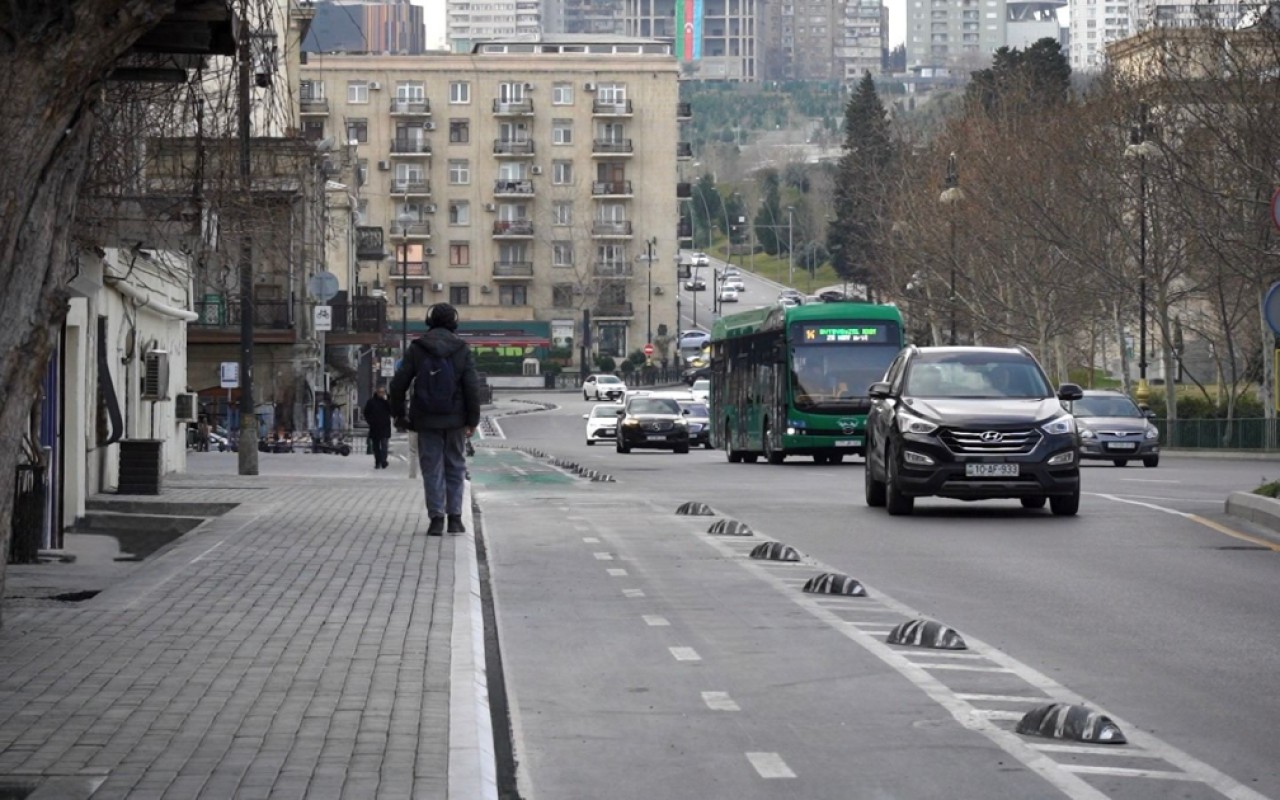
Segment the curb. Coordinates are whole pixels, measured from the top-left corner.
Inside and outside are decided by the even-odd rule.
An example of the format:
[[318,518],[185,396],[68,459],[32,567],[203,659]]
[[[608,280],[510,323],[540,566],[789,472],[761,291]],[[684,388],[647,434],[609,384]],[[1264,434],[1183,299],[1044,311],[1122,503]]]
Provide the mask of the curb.
[[1225,503],[1225,512],[1229,515],[1249,521],[1280,533],[1280,500],[1270,498],[1248,492],[1232,492],[1228,497]]

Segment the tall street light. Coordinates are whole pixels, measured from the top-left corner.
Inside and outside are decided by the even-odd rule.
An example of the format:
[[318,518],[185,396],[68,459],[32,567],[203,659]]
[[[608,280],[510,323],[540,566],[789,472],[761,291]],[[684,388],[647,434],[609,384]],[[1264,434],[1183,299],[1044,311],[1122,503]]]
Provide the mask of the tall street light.
[[401,359],[407,356],[408,341],[408,226],[413,218],[408,212],[403,211],[397,218],[400,225],[400,248],[402,283],[400,288],[402,312],[402,345]]
[[953,346],[957,345],[957,326],[956,261],[955,238],[956,229],[955,220],[955,204],[963,200],[963,192],[959,187],[958,176],[957,157],[955,152],[951,152],[948,157],[944,191],[940,195],[940,202],[949,207],[949,232],[950,266],[948,303],[949,307],[949,329],[948,344]]
[[794,271],[793,248],[793,223],[794,207],[787,207],[788,217],[788,258],[789,276],[788,285],[794,285]]
[[653,341],[652,312],[652,298],[653,294],[652,285],[652,272],[653,250],[656,243],[656,236],[646,241],[647,257],[646,256],[647,266],[647,325],[646,344],[651,345]]
[[1147,240],[1147,211],[1146,162],[1147,157],[1159,154],[1159,148],[1147,138],[1153,132],[1147,118],[1147,106],[1142,104],[1139,113],[1139,124],[1130,131],[1130,143],[1126,146],[1125,157],[1137,159],[1139,168],[1139,280],[1139,382],[1135,395],[1137,402],[1144,405],[1148,402],[1150,394],[1147,382],[1147,302],[1146,297],[1147,275],[1146,262]]

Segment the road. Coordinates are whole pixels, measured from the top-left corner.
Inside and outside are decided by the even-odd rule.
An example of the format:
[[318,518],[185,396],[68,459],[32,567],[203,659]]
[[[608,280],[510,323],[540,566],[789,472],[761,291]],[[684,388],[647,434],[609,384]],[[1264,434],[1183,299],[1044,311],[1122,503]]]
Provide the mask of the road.
[[[715,284],[713,270],[722,270],[729,265],[712,257],[710,266],[699,267],[696,271],[706,280],[707,290],[689,291],[681,281],[681,330],[699,329],[709,331],[717,315],[714,308]],[[741,274],[747,291],[740,293],[739,302],[725,304],[723,312],[729,314],[774,302],[782,286],[742,269]],[[686,256],[693,251],[686,251]]]
[[[1220,514],[1226,493],[1280,474],[1280,462],[1184,459],[1167,453],[1158,469],[1087,465],[1081,515],[1062,519],[1009,502],[918,501],[913,518],[892,518],[862,503],[862,464],[728,464],[719,451],[618,453],[583,443],[581,415],[591,404],[565,394],[541,398],[561,408],[500,421],[509,441],[613,476],[613,483],[583,481],[533,455],[482,449],[473,467],[483,516],[524,798],[1139,798],[1280,797],[1280,767],[1272,722],[1280,713],[1280,554],[1265,533]],[[1088,747],[1016,735],[1012,729],[1024,710],[1051,699],[1083,703],[1112,715],[1131,741],[1125,747]],[[955,627],[970,643],[962,654],[886,646],[890,626],[923,615]],[[804,580],[826,570],[849,574],[868,586],[869,598],[821,597],[798,591]],[[700,501],[755,530],[754,537],[709,536],[710,519],[674,515],[684,501]],[[793,546],[805,560],[798,565],[751,560],[745,553],[767,538]]]

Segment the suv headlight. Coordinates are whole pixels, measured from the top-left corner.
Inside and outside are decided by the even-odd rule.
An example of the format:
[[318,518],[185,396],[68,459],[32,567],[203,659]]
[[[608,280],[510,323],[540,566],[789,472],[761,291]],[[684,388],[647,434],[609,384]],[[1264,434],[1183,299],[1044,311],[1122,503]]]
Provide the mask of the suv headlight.
[[1041,430],[1050,435],[1058,435],[1069,434],[1074,431],[1074,419],[1069,415],[1064,415],[1050,421],[1041,426]]
[[924,435],[934,432],[939,426],[936,424],[916,416],[904,412],[900,412],[897,418],[898,425],[900,432]]
[[1157,428],[1153,426],[1148,426],[1145,433],[1145,438],[1149,440],[1158,438],[1159,432]]

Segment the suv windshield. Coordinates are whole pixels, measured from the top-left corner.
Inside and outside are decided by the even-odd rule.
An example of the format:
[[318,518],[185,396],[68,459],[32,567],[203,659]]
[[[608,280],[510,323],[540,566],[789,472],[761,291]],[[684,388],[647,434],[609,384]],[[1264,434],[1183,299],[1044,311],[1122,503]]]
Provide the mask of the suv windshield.
[[677,415],[681,413],[677,401],[664,398],[635,398],[628,405],[628,414],[668,414]]
[[1134,418],[1143,417],[1142,413],[1130,398],[1118,395],[1111,396],[1085,396],[1072,404],[1072,412],[1075,417],[1125,417]]
[[922,353],[911,362],[903,392],[907,396],[922,397],[984,399],[989,398],[1043,398],[1055,395],[1045,377],[1033,360],[1018,353],[967,352],[941,352],[937,353]]

